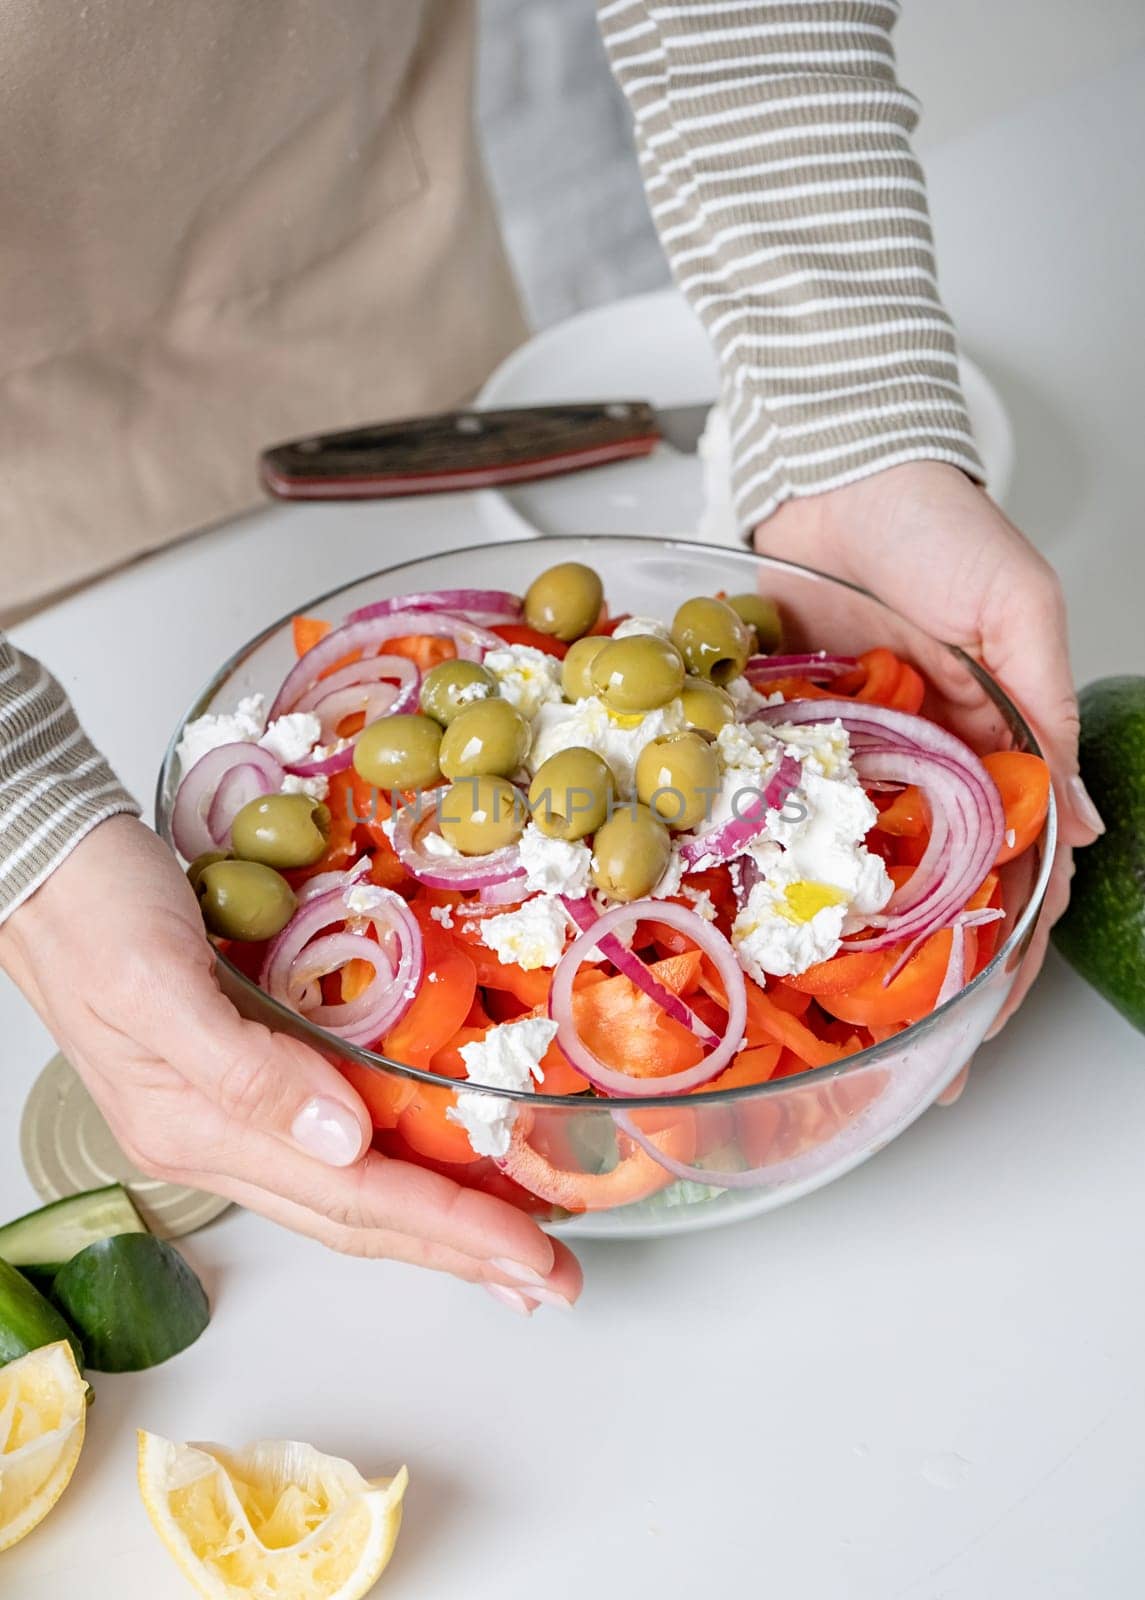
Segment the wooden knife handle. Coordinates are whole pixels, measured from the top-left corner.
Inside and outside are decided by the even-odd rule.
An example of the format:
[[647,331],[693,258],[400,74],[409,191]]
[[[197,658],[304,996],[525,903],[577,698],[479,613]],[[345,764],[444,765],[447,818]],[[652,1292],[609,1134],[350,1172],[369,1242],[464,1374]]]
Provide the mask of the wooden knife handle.
[[486,411],[467,411],[403,420],[287,442],[266,451],[260,459],[261,479],[272,494],[285,499],[330,499],[386,497],[500,486],[543,478],[652,452],[661,437],[653,408],[641,400]]

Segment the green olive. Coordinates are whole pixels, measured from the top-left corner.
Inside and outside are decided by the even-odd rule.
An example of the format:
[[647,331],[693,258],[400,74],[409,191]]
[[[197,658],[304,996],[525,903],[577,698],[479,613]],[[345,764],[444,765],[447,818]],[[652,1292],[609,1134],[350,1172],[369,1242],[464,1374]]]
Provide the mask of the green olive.
[[482,775],[509,777],[519,770],[528,752],[531,736],[529,725],[523,714],[506,700],[493,698],[465,708],[448,727],[441,741],[440,764],[443,774],[451,780]]
[[421,710],[443,726],[448,726],[464,709],[473,704],[496,696],[498,692],[497,681],[489,671],[478,663],[458,659],[441,662],[427,673],[421,686],[420,697]]
[[423,789],[434,786],[438,779],[442,729],[431,717],[415,713],[388,716],[368,725],[359,736],[354,749],[353,764],[359,776],[382,791]]
[[691,829],[708,817],[720,785],[719,765],[715,751],[701,733],[690,731],[659,736],[650,741],[639,754],[635,770],[636,789],[640,800],[672,829]]
[[620,808],[597,830],[593,843],[592,879],[597,888],[613,899],[625,902],[639,899],[649,894],[664,873],[670,858],[670,837],[665,824],[644,805],[633,803]]
[[703,678],[687,677],[681,693],[681,699],[685,718],[691,727],[713,735],[718,734],[720,727],[737,719],[735,702],[727,691]]
[[239,860],[221,860],[204,867],[198,876],[197,891],[205,923],[211,932],[228,939],[250,942],[264,941],[277,935],[293,917],[297,902],[291,887],[277,871],[262,863]]
[[327,849],[332,815],[326,806],[301,793],[267,795],[250,801],[236,815],[232,824],[231,838],[234,854],[241,859],[258,862],[280,869],[301,868],[315,863]]
[[615,792],[615,778],[607,762],[593,750],[583,747],[570,747],[555,754],[542,764],[533,779],[528,795],[531,818],[541,833],[552,838],[575,840],[595,832],[606,819],[611,799]]
[[201,854],[192,861],[186,870],[186,876],[191,886],[197,893],[201,873],[208,867],[218,862],[234,859],[230,851],[214,851]]
[[575,640],[588,632],[598,620],[603,600],[603,587],[599,574],[581,563],[570,562],[557,565],[541,573],[530,586],[524,598],[524,619],[530,627],[565,641]]
[[664,705],[679,694],[685,678],[684,665],[679,652],[672,643],[651,635],[636,635],[609,642],[592,661],[589,671],[594,690],[611,710],[622,713],[642,712]]
[[774,601],[759,594],[747,593],[728,597],[727,603],[755,633],[757,651],[770,654],[779,650],[783,643],[782,625],[778,608]]
[[571,701],[587,698],[595,693],[590,674],[592,663],[603,648],[611,642],[607,636],[595,635],[582,638],[571,645],[562,663],[562,687],[565,697]]
[[464,778],[453,783],[441,798],[438,811],[438,822],[442,836],[465,856],[484,855],[514,843],[519,839],[527,820],[524,800],[519,791],[503,777],[482,775]]
[[721,685],[740,674],[751,652],[752,637],[742,618],[725,601],[705,596],[686,601],[678,610],[673,621],[671,634],[691,673]]

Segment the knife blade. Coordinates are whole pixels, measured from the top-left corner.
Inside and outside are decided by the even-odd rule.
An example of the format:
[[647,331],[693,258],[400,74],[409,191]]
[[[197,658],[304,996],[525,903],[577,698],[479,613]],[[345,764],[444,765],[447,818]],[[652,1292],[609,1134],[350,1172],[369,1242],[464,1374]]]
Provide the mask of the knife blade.
[[695,451],[711,402],[657,409],[645,401],[622,400],[495,410],[467,410],[383,423],[284,442],[262,453],[259,470],[265,487],[278,498],[324,500],[388,497],[512,485],[649,454],[662,444],[686,453]]

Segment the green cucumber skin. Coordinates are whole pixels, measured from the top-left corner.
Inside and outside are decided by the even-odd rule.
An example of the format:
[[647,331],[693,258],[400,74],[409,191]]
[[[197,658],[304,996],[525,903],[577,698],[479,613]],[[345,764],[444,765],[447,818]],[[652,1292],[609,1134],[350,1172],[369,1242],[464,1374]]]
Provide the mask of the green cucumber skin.
[[1082,777],[1106,823],[1106,832],[1092,845],[1075,853],[1075,871],[1069,908],[1052,933],[1055,945],[1072,966],[1137,1028],[1145,1033],[1145,677],[1128,676],[1098,680],[1080,694]]
[[160,1364],[194,1343],[209,1322],[209,1304],[202,1284],[182,1256],[167,1243],[147,1233],[131,1233],[95,1242],[74,1256],[56,1275],[52,1292],[54,1302],[81,1335],[90,1369],[105,1372],[139,1371]]
[[0,1258],[0,1367],[46,1345],[66,1339],[71,1345],[80,1369],[84,1367],[84,1353],[81,1343],[58,1309],[14,1266]]
[[64,1264],[87,1245],[100,1239],[132,1232],[146,1232],[146,1226],[123,1185],[115,1184],[63,1198],[22,1216],[0,1228],[0,1256],[38,1283],[51,1280]]

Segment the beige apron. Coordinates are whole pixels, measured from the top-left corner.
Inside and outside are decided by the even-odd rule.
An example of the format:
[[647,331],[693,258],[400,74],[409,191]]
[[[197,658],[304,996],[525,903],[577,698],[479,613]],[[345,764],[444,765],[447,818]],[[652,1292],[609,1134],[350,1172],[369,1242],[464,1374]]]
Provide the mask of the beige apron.
[[472,123],[473,6],[466,0],[7,0],[0,7],[0,612],[10,611],[257,502],[256,453],[281,437],[453,404],[467,395],[525,332],[474,142]]

